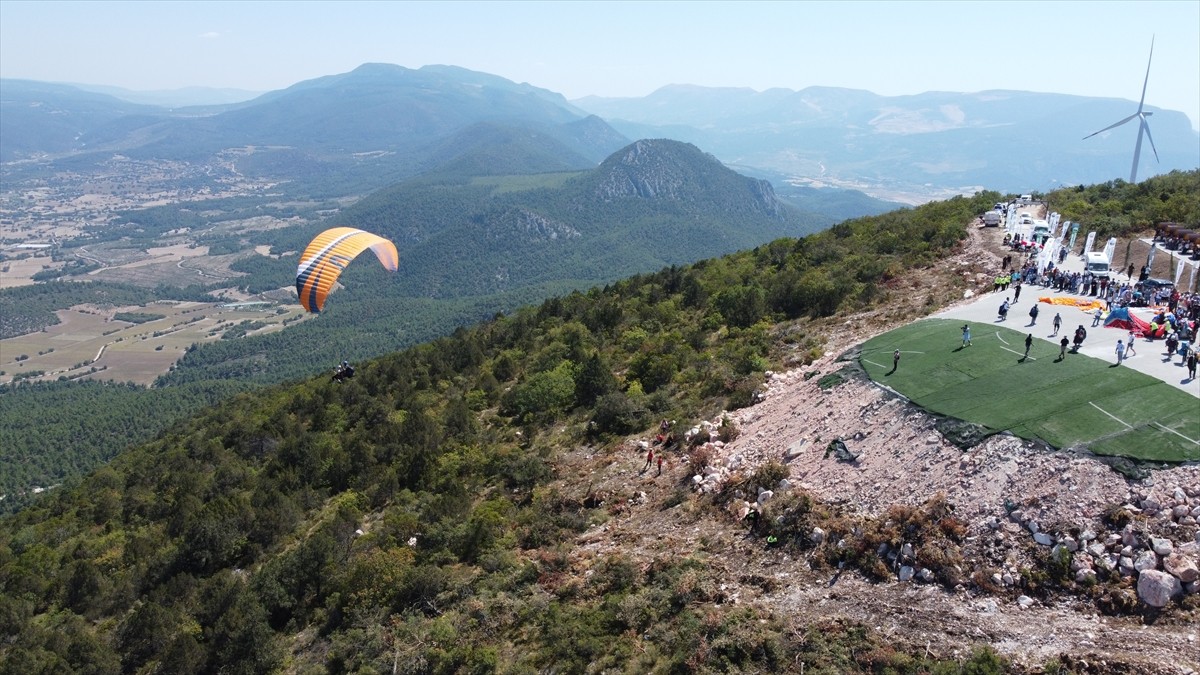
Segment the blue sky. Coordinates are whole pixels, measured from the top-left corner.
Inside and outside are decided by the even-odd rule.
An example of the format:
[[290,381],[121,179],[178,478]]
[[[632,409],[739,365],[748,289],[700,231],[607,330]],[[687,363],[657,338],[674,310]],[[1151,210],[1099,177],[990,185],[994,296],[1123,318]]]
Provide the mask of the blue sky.
[[1194,127],[1200,125],[1200,0],[1153,2],[523,2],[73,2],[0,0],[0,77],[118,86],[141,91],[199,86],[267,91],[316,77],[348,71],[365,62],[386,62],[414,68],[433,63],[457,65],[557,91],[572,99],[588,95],[643,96],[666,84],[800,89],[816,85],[866,89],[882,95],[913,94],[932,90],[970,92],[988,89],[1014,89],[1138,100],[1152,36],[1156,38],[1146,104],[1187,113]]

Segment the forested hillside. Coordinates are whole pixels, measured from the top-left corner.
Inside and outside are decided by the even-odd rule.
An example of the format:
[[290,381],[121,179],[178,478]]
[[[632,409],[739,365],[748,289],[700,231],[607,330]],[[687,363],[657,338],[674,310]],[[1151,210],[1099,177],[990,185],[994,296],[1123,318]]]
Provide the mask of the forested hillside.
[[[554,488],[559,455],[581,445],[609,453],[622,435],[647,429],[662,417],[677,419],[681,427],[753,401],[766,369],[784,359],[806,360],[820,353],[821,337],[808,331],[807,320],[884,304],[906,270],[933,266],[962,239],[970,219],[1000,197],[992,192],[849,222],[803,239],[783,239],[743,252],[567,295],[359,366],[355,379],[339,384],[324,377],[239,395],[121,456],[77,485],[0,521],[0,672],[264,672],[277,668],[342,672],[529,672],[550,668],[571,673],[636,664],[637,670],[777,670],[798,660],[839,672],[892,665],[914,672],[943,667],[927,655],[880,652],[868,662],[847,655],[885,646],[867,627],[832,625],[799,637],[760,609],[713,602],[719,592],[701,559],[682,551],[645,570],[619,555],[598,559],[586,584],[562,582],[578,533],[610,515],[583,490]],[[680,489],[677,502],[703,509],[713,504]],[[994,665],[994,656],[980,654],[975,662]]]
[[247,382],[214,380],[155,390],[130,384],[84,380],[66,382],[26,383],[0,388],[0,495],[0,512],[12,512],[30,503],[36,496],[27,492],[32,486],[57,487],[105,463],[117,452],[130,445],[150,440],[168,426],[253,385]]

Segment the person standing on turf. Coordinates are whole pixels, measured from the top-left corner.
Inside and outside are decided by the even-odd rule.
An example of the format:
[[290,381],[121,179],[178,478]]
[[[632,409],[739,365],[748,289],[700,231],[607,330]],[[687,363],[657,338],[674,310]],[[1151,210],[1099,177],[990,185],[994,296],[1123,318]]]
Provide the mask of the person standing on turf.
[[1033,339],[1030,332],[1025,339],[1025,350],[1024,355],[1022,360],[1027,359],[1032,345]]
[[1069,342],[1068,338],[1064,335],[1060,341],[1060,351],[1059,360],[1064,360]]
[[1116,352],[1116,364],[1120,365],[1125,355],[1125,346],[1122,340],[1118,340],[1115,350]]
[[901,355],[900,350],[896,349],[893,354],[893,367],[892,372],[895,372],[897,370],[899,361]]
[[1052,336],[1057,336],[1061,326],[1062,320],[1060,313],[1056,313],[1052,323],[1053,327],[1053,331]]
[[1086,331],[1082,325],[1079,325],[1074,334],[1073,344],[1075,353],[1078,353],[1079,349],[1086,338]]
[[962,347],[970,346],[971,344],[970,328],[969,324],[964,324],[962,328]]

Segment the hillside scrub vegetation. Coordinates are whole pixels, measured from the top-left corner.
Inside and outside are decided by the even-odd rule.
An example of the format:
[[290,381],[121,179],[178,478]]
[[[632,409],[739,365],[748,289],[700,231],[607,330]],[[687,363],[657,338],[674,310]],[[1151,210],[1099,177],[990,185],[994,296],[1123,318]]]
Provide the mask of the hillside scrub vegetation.
[[[1003,672],[1011,665],[986,646],[954,659],[885,637],[869,627],[842,621],[811,624],[799,632],[768,608],[731,602],[699,551],[663,551],[646,565],[618,553],[593,556],[583,551],[579,535],[621,514],[624,501],[605,502],[588,493],[587,476],[563,475],[563,455],[574,450],[613,458],[628,434],[647,432],[661,419],[677,420],[679,429],[756,402],[767,369],[811,361],[822,354],[822,329],[915,290],[903,282],[918,269],[943,282],[927,292],[929,309],[960,295],[970,282],[938,265],[961,244],[971,220],[1001,196],[987,192],[843,223],[803,239],[781,239],[749,250],[557,297],[385,357],[358,364],[355,378],[336,384],[326,375],[240,394],[117,456],[111,463],[0,522],[0,672],[268,672],[274,670],[349,672],[774,672],[807,664],[807,672]],[[945,551],[939,583],[970,584],[971,570],[957,569],[962,525],[943,500],[894,510],[878,521],[854,521],[798,492],[774,505],[762,535],[794,538],[816,521],[834,533],[862,532],[862,547],[821,549],[827,566],[873,578],[882,563],[870,547],[908,539]],[[669,503],[696,516],[718,518],[722,497],[693,494],[682,485]],[[692,449],[681,443],[668,450],[677,462]],[[1195,177],[1171,185],[1194,190]]]
[[[720,593],[703,564],[684,555],[643,571],[618,558],[600,561],[588,585],[564,577],[574,537],[608,512],[557,486],[556,456],[582,443],[603,452],[626,433],[647,428],[661,417],[696,420],[752,402],[765,370],[783,359],[820,353],[819,337],[804,333],[803,320],[886,300],[888,280],[913,267],[931,265],[962,238],[967,221],[999,195],[986,193],[854,222],[802,240],[782,240],[748,251],[556,298],[394,355],[360,364],[355,378],[338,384],[324,377],[237,396],[119,456],[86,479],[0,521],[0,575],[6,673],[61,669],[97,672],[257,672],[306,664],[340,672],[383,670],[402,663],[406,673],[556,669],[579,673],[606,664],[639,664],[638,669],[774,669],[815,648],[749,607],[715,613],[696,604]],[[871,670],[874,662],[844,655],[876,643],[861,627],[847,626],[827,635],[830,667]],[[936,664],[894,653],[881,663]],[[782,341],[774,322],[801,319]],[[621,636],[645,633],[653,639],[640,645]]]

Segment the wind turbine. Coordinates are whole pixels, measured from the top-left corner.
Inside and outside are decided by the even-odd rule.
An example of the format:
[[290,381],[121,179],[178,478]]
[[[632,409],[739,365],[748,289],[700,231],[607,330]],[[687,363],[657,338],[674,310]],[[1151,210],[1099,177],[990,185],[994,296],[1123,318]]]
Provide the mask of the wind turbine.
[[1084,140],[1124,124],[1136,118],[1139,118],[1139,130],[1137,138],[1129,182],[1136,183],[1136,176],[1139,163],[1143,132],[1149,141],[1157,162],[1159,158],[1152,139],[1147,118],[1154,113],[1143,110],[1150,69],[1150,63],[1152,59],[1154,38],[1152,42],[1142,94],[1137,111],[1133,114],[1107,127],[1085,137]]

